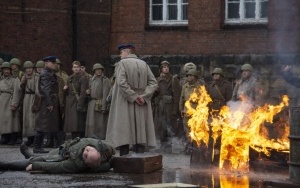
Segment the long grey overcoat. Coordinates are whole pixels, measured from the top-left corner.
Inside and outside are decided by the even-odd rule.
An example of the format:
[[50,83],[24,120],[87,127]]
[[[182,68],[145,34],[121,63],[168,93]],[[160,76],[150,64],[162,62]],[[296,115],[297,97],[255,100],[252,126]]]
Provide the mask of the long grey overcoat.
[[[110,80],[106,77],[102,75],[100,76],[94,76],[90,79],[89,86],[91,100],[89,101],[87,113],[86,126],[85,136],[90,137],[97,136],[99,139],[104,140],[105,138],[107,128],[108,112],[106,99],[109,93],[110,89]],[[96,103],[97,100],[102,102],[101,103],[101,111],[95,111],[95,107]]]
[[[30,76],[24,75],[22,78],[21,84],[21,88],[25,93],[24,92],[23,106],[23,136],[25,137],[34,136],[35,122],[35,113],[32,112],[32,108],[35,96],[35,94],[37,87],[39,76],[38,74],[34,73]],[[26,82],[24,82],[24,79],[26,79]]]
[[[134,54],[130,54],[125,58],[118,62],[115,69],[116,78],[112,93],[112,100],[109,115],[106,139],[109,143],[115,147],[127,144],[143,144],[154,147],[156,146],[156,142],[151,103],[151,98],[154,92],[157,88],[157,82],[153,74],[148,65]],[[145,100],[145,104],[141,106],[134,102],[140,94]]]
[[13,111],[11,110],[11,106],[13,106],[18,107],[20,98],[20,82],[19,78],[15,78],[12,76],[5,77],[2,75],[0,79],[0,129],[0,133],[2,134],[15,133],[20,131],[21,129],[19,121],[19,118],[17,110]]

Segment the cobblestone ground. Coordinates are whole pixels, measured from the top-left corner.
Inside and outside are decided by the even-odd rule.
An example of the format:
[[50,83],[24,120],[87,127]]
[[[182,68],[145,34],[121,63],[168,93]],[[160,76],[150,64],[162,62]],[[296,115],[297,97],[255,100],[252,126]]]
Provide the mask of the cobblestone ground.
[[[221,187],[227,187],[229,186],[224,186],[224,181],[236,182],[229,187],[247,188],[250,187],[263,187],[263,181],[276,179],[280,180],[288,178],[287,174],[282,175],[278,174],[262,174],[252,173],[252,172],[245,176],[241,174],[227,174],[223,172],[221,174],[218,170],[195,168],[197,169],[190,169],[190,156],[181,153],[177,154],[163,153],[163,170],[148,174],[129,174],[113,173],[113,171],[107,173],[97,174],[65,174],[61,175],[41,174],[31,174],[27,172],[14,172],[12,171],[0,172],[0,187],[31,187],[42,187],[46,188],[51,187],[104,187],[109,188],[116,187],[120,188],[132,185],[166,183],[184,183],[197,185],[200,187],[216,188]],[[6,146],[0,146],[0,161],[6,161],[23,159],[17,146],[10,147]]]

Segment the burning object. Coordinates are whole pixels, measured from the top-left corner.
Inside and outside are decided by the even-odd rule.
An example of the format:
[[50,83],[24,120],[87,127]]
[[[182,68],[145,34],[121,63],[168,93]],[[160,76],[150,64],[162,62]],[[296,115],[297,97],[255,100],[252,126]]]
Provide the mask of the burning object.
[[[197,143],[198,147],[200,147],[204,144],[208,147],[210,142],[216,143],[217,138],[221,137],[221,150],[219,151],[212,150],[212,161],[219,159],[214,159],[214,152],[220,152],[219,168],[223,169],[243,171],[244,172],[249,170],[249,147],[254,149],[267,155],[270,155],[270,149],[281,150],[289,150],[288,130],[282,139],[269,139],[267,134],[261,130],[265,122],[273,123],[273,117],[284,109],[284,107],[288,106],[288,98],[286,95],[282,97],[282,102],[277,105],[271,105],[257,106],[257,107],[245,100],[234,102],[223,107],[217,115],[210,115],[208,105],[212,100],[208,94],[204,86],[202,86],[193,92],[189,99],[185,104],[187,108],[187,113],[190,117],[188,124],[190,128],[190,138]],[[192,103],[197,103],[197,108],[192,108]]]

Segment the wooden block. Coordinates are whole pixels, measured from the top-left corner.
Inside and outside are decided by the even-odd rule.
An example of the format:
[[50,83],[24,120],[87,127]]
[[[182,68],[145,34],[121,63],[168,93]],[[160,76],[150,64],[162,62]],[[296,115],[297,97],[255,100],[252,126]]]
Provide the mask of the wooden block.
[[114,163],[114,172],[119,173],[132,173],[141,174],[148,173],[160,170],[162,169],[162,155],[158,154],[150,153],[132,153],[120,157],[116,157]]

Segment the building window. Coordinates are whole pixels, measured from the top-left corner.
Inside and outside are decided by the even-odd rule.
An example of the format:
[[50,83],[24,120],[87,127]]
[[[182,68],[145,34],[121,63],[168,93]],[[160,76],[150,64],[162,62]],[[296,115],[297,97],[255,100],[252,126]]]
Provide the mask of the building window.
[[187,17],[188,5],[188,0],[150,0],[150,11],[149,24],[152,25],[164,25],[168,26],[177,25],[187,25],[188,23]]
[[268,21],[267,15],[268,9],[268,0],[226,0],[225,20],[225,24],[248,24],[267,23]]

